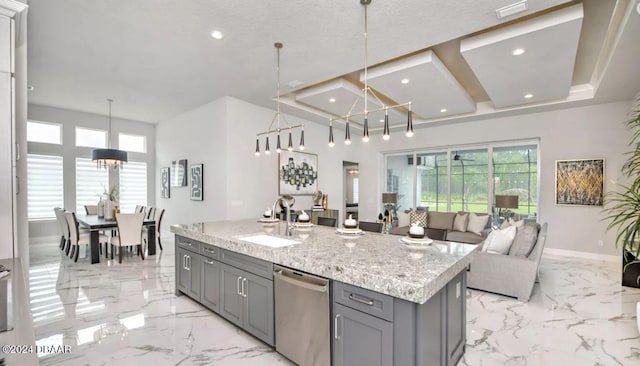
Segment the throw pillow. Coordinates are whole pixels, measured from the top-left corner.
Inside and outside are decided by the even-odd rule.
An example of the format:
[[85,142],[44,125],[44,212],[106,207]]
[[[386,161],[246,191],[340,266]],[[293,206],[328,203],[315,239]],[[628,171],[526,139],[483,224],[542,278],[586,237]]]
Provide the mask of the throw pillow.
[[490,215],[477,215],[474,213],[470,213],[469,215],[467,227],[466,231],[472,232],[478,235],[482,235],[482,232],[486,226]]
[[511,226],[501,230],[495,230],[490,233],[486,240],[482,250],[488,253],[499,254],[504,255],[508,254],[513,241],[516,234],[516,226]]
[[408,213],[400,211],[399,210],[397,214],[398,218],[398,227],[401,227],[410,226],[410,218]]
[[525,223],[524,224],[524,220],[515,221],[512,219],[506,219],[502,224],[499,229],[503,229],[513,225],[515,225],[518,229],[523,227]]
[[467,213],[463,213],[465,214],[457,213],[455,217],[453,225],[453,230],[455,231],[466,232],[467,230],[468,220],[469,214]]
[[410,220],[409,225],[411,225],[415,223],[419,223],[417,224],[422,227],[427,227],[427,211],[410,211],[409,216]]
[[511,247],[509,251],[509,255],[520,257],[528,257],[534,246],[537,240],[538,232],[537,228],[532,225],[523,225],[522,227],[517,229],[517,232],[514,239]]

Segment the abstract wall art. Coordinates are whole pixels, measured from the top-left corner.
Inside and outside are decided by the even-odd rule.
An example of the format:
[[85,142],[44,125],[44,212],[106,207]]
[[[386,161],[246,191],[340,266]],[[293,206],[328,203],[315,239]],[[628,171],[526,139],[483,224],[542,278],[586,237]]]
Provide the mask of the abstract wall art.
[[279,155],[279,166],[278,170],[279,182],[279,195],[311,195],[317,190],[318,168],[318,159],[316,154],[305,153],[294,151],[289,151],[283,150]]
[[165,167],[161,168],[161,198],[170,198],[170,168],[168,167]]
[[604,190],[604,174],[605,166],[604,159],[576,159],[574,160],[560,160],[556,161],[556,204],[561,205],[588,206],[603,206]]
[[199,201],[203,201],[203,164],[194,164],[190,166],[191,195],[191,200]]
[[171,187],[183,187],[187,186],[187,159],[177,160],[172,162],[171,171]]

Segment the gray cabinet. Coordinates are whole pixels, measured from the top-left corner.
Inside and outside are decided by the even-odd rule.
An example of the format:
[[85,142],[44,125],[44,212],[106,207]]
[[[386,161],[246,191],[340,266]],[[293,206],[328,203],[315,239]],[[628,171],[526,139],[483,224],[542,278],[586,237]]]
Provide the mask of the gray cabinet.
[[273,281],[226,264],[221,264],[221,284],[220,314],[227,319],[268,344],[274,345],[274,336]]
[[447,365],[455,365],[464,353],[464,349],[466,341],[466,299],[465,295],[466,283],[466,277],[464,272],[459,274],[446,285],[447,323],[447,339],[446,343],[447,355]]
[[176,255],[177,289],[181,291],[197,301],[200,301],[201,285],[202,281],[201,276],[201,256],[197,254],[181,248],[177,246],[176,251]]
[[244,272],[234,267],[222,263],[221,268],[221,285],[220,292],[221,296],[220,303],[220,315],[240,327],[243,327],[244,321],[244,299],[241,290],[241,284]]
[[221,275],[221,263],[217,261],[204,256],[200,256],[201,272],[201,303],[215,312],[219,312],[220,289]]
[[357,310],[352,309],[334,302],[333,311],[334,309],[333,366],[365,365],[372,366],[393,365],[393,324],[389,322]]

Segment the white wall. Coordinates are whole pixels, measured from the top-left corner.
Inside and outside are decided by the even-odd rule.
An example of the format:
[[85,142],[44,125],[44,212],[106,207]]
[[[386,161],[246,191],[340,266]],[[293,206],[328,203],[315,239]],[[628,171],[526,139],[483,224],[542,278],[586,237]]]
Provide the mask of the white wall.
[[[225,97],[159,124],[157,131],[157,143],[158,149],[156,175],[161,167],[168,166],[171,160],[186,158],[190,163],[204,163],[204,202],[190,202],[188,187],[172,189],[170,200],[159,198],[160,190],[156,192],[158,206],[167,209],[163,222],[164,230],[168,230],[171,224],[213,220],[240,219],[258,217],[278,197],[278,154],[254,156],[256,132],[266,130],[274,116],[275,111],[229,97]],[[318,188],[328,195],[330,208],[341,209],[343,205],[342,177],[343,171],[342,160],[358,162],[359,150],[346,147],[338,139],[335,148],[328,148],[328,127],[289,116],[285,116],[291,124],[305,123],[305,152],[318,154]],[[312,202],[311,196],[296,196],[295,210],[311,208]],[[300,136],[296,130],[294,140],[296,146]],[[271,148],[275,151],[275,140],[271,139]],[[335,130],[335,136],[341,136],[341,131]],[[264,150],[264,138],[260,147]]]
[[[76,178],[75,173],[75,157],[82,157],[90,158],[93,148],[75,147],[75,127],[83,127],[95,129],[108,130],[108,116],[99,115],[56,108],[39,105],[29,104],[28,115],[28,120],[57,123],[63,125],[63,145],[44,144],[28,142],[28,153],[53,153],[62,154],[63,158],[64,174],[63,180],[64,190],[64,207],[75,211],[76,204],[75,195]],[[128,161],[147,162],[147,205],[151,206],[155,205],[155,176],[154,172],[155,164],[155,125],[148,123],[121,119],[112,117],[112,146],[118,147],[118,133],[126,133],[146,136],[147,144],[147,153],[140,153],[128,152]],[[43,221],[34,221],[29,223],[29,236],[33,238],[50,236],[58,232],[55,219]],[[117,183],[117,180],[110,179],[110,184]]]
[[[378,134],[364,148],[360,165],[360,177],[370,181],[377,180],[377,185],[361,185],[360,217],[364,219],[374,219],[380,209],[379,197],[384,188],[383,153],[411,149],[444,147],[452,145],[475,144],[497,141],[540,138],[540,180],[539,213],[540,221],[550,223],[546,247],[614,255],[619,252],[614,245],[615,232],[606,232],[607,223],[601,220],[604,216],[600,207],[572,207],[555,205],[555,161],[566,159],[605,158],[605,190],[611,190],[615,184],[611,182],[620,178],[620,172],[630,135],[623,123],[627,118],[632,102],[614,103],[560,110],[418,129],[412,138],[406,138],[402,131],[392,131],[391,139],[384,143]],[[604,247],[597,246],[598,240],[604,240]]]

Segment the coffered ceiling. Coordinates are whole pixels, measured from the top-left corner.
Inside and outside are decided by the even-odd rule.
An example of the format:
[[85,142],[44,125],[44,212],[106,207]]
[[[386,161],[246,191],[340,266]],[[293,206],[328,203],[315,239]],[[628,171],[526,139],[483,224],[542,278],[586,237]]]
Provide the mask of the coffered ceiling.
[[[324,124],[331,117],[347,114],[352,105],[357,113],[365,108],[358,96],[363,85],[364,17],[359,0],[327,0],[313,3],[282,0],[261,1],[205,0],[174,1],[76,0],[30,0],[28,24],[28,78],[34,89],[29,96],[30,103],[105,114],[105,99],[114,98],[113,116],[157,123],[226,95],[274,109],[276,58],[273,42],[285,43],[281,53],[281,95],[284,112]],[[385,104],[411,102],[416,124],[445,123],[499,113],[528,113],[533,109],[568,103],[631,98],[640,88],[640,78],[628,53],[619,46],[634,47],[623,35],[639,23],[640,14],[631,11],[637,1],[587,0],[580,2],[561,0],[528,0],[526,11],[499,20],[495,10],[516,1],[408,0],[400,2],[373,0],[369,8],[369,84]],[[598,86],[621,76],[626,73],[627,92],[609,86],[607,94],[596,93]],[[392,110],[390,121],[405,124],[402,114]],[[225,38],[216,41],[208,35],[215,29],[222,31]],[[512,56],[514,48],[524,48],[525,54]],[[368,105],[376,106],[377,98],[371,98]],[[527,93],[534,95],[526,101],[522,97]],[[378,114],[369,121],[382,119]]]

